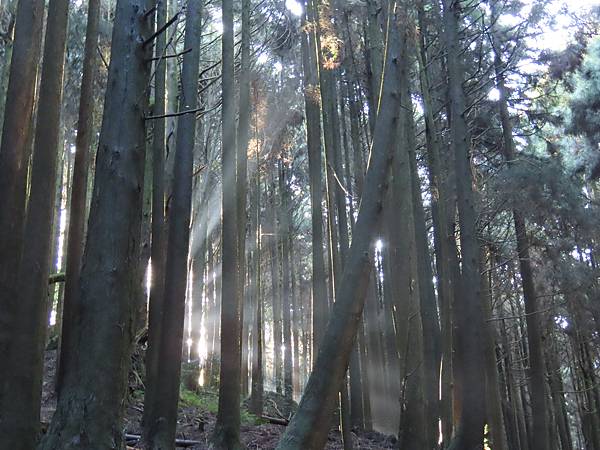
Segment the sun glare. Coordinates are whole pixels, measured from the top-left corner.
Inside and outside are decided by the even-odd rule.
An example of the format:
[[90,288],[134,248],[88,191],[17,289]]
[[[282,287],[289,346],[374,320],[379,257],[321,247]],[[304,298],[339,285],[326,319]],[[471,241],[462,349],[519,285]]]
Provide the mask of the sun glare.
[[286,0],[286,7],[293,15],[297,16],[301,16],[303,12],[303,8],[301,4],[296,0]]

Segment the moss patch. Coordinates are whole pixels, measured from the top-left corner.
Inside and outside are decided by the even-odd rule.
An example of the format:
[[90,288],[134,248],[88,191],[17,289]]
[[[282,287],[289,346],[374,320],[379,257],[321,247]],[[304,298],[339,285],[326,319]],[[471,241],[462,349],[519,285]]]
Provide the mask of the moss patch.
[[[182,386],[180,387],[180,406],[185,407],[193,407],[216,415],[218,412],[218,393],[210,389],[200,389],[196,392],[190,390]],[[258,425],[264,423],[264,421],[247,410],[245,406],[242,406],[240,410],[241,420],[241,425],[249,426]]]

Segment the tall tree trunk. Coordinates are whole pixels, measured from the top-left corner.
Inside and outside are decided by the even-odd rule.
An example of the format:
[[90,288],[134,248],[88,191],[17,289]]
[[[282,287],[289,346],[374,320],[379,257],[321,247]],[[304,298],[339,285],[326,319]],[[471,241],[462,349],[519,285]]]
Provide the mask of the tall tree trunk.
[[[51,253],[49,271],[59,273],[62,269],[62,262],[63,258],[59,256],[59,249],[62,237],[60,226],[63,192],[69,190],[70,164],[67,160],[70,152],[65,151],[67,146],[62,135],[63,139],[59,138],[60,145],[57,149],[58,154],[56,183],[53,203],[54,207],[52,223],[53,227],[51,241]],[[59,288],[64,283],[57,283],[50,286],[48,290],[49,304],[47,310],[47,322],[49,325],[56,298],[56,308],[57,310],[60,299],[57,299]],[[51,329],[49,334],[60,335],[54,328],[54,334]]]
[[323,338],[318,358],[301,401],[299,408],[278,445],[278,449],[294,449],[323,448],[327,438],[331,414],[346,370],[363,308],[370,270],[369,263],[369,251],[379,220],[382,199],[386,184],[383,182],[387,177],[391,155],[389,150],[392,146],[389,130],[397,121],[399,109],[397,85],[396,79],[400,62],[398,53],[399,45],[396,26],[391,34],[391,39],[387,46],[385,79],[383,85],[381,108],[374,135],[373,150],[365,182],[365,188],[351,246],[342,279],[338,285],[337,300],[333,307],[332,314]]
[[146,276],[150,268],[151,250],[152,206],[153,176],[152,172],[153,168],[153,154],[147,141],[146,143],[144,173],[144,178],[142,208],[142,218],[140,248],[140,267],[138,284],[139,289],[136,309],[135,314],[135,324],[136,336],[147,324],[147,310],[150,291],[147,285],[147,280]]
[[207,306],[206,310],[207,324],[207,356],[205,368],[205,378],[211,387],[213,382],[214,361],[215,355],[216,323],[218,318],[215,292],[216,284],[215,276],[216,272],[216,264],[213,247],[212,237],[213,233],[208,230],[206,240],[207,238]]
[[283,355],[281,350],[283,345],[282,310],[281,308],[282,302],[280,286],[280,255],[278,250],[277,213],[276,188],[272,168],[268,168],[270,181],[270,192],[269,197],[271,213],[270,218],[271,233],[269,246],[270,258],[271,280],[272,313],[273,321],[273,369],[276,393],[282,393],[283,369]]
[[[351,422],[353,427],[367,430],[371,428],[369,390],[369,383],[368,370],[365,358],[365,346],[364,319],[360,319],[364,322],[360,324],[354,349],[350,361],[350,378]],[[356,97],[360,95],[354,83],[348,83],[348,95],[350,118],[350,134],[353,153],[352,157],[355,185],[355,196],[359,200],[362,196],[364,173],[363,152],[359,126],[360,110]],[[351,195],[350,212],[350,218],[351,228],[354,229],[354,202]],[[350,190],[351,178],[347,176],[347,185]],[[347,41],[351,42],[349,30],[347,36]],[[348,147],[345,152],[348,159],[349,155]],[[347,18],[345,23],[348,28]]]
[[[244,293],[246,277],[246,230],[247,220],[246,215],[247,193],[247,167],[249,135],[250,105],[250,40],[251,30],[250,18],[251,0],[242,0],[242,6],[241,69],[239,81],[240,90],[239,95],[239,119],[237,131],[237,153],[236,176],[237,217],[238,253],[238,269],[239,297],[244,303],[243,311],[249,311]],[[249,318],[243,317],[242,337],[243,356],[242,372],[243,396],[248,393],[248,332]]]
[[303,79],[304,97],[306,117],[307,141],[309,164],[309,175],[311,207],[312,253],[311,251],[312,265],[313,352],[317,350],[327,318],[327,289],[325,277],[325,265],[323,253],[323,228],[322,205],[321,124],[319,114],[319,105],[316,95],[317,86],[316,65],[310,49],[314,39],[309,39],[308,33],[302,33],[301,40],[302,58],[304,75]]
[[336,186],[334,170],[334,156],[339,145],[339,135],[336,106],[335,75],[331,67],[326,67],[328,55],[321,43],[321,36],[330,33],[328,26],[333,20],[332,5],[322,0],[311,0],[310,5],[311,19],[317,24],[314,36],[314,40],[316,52],[315,62],[317,68],[320,99],[320,115],[323,123],[322,128],[324,147],[325,183],[325,192],[327,208],[326,222],[327,246],[329,254],[329,289],[330,297],[328,303],[333,303],[335,296],[335,280],[336,272],[341,266],[338,245],[338,234],[339,230],[336,226],[337,209]]
[[444,183],[440,152],[441,145],[439,132],[434,113],[442,107],[438,102],[434,102],[434,94],[431,89],[431,63],[427,50],[429,43],[425,41],[427,23],[424,16],[423,2],[419,2],[418,9],[418,17],[421,37],[416,54],[418,62],[421,92],[423,99],[429,181],[431,196],[431,207],[433,224],[434,246],[436,258],[436,275],[438,282],[438,303],[440,311],[442,344],[441,390],[440,407],[440,413],[442,424],[442,434],[444,442],[448,442],[452,434],[452,391],[451,387],[452,379],[452,334],[451,305],[453,301],[452,288],[453,284],[451,266],[453,244],[447,236],[453,236],[453,231],[449,228],[447,218],[448,197],[453,197],[447,193],[448,183]]
[[403,105],[402,114],[404,118],[405,134],[408,145],[408,160],[410,172],[412,203],[415,233],[417,276],[419,290],[420,312],[423,352],[423,397],[426,423],[425,432],[426,445],[428,449],[434,448],[437,444],[439,432],[439,378],[441,355],[440,327],[433,281],[432,265],[429,250],[427,227],[417,164],[413,111],[408,74],[401,76]]
[[[162,320],[164,304],[164,290],[166,255],[165,222],[165,172],[166,120],[162,118],[156,118],[153,124],[152,158],[151,243],[151,280],[148,310],[148,343],[145,362],[146,378],[146,388],[144,394],[143,433],[145,441],[149,439],[152,428],[152,423],[156,416],[153,410],[156,398],[154,389],[157,385],[156,379],[158,370]],[[166,114],[166,60],[158,59],[155,66],[155,85],[153,115],[160,116]],[[157,30],[166,25],[167,18],[167,6],[166,1],[157,1],[156,26]],[[155,48],[155,58],[162,58],[167,50],[166,32],[157,37]]]
[[[541,450],[549,448],[547,406],[545,388],[545,368],[538,312],[538,305],[529,252],[529,242],[525,220],[520,211],[514,209],[513,214],[518,256],[525,308],[529,357],[529,388],[531,399],[533,426],[532,432],[535,437],[532,441],[532,450]],[[496,86],[500,95],[499,104],[503,135],[503,149],[505,158],[508,164],[514,164],[516,155],[515,146],[513,139],[512,126],[509,113],[506,89],[504,81],[500,50],[495,42],[494,46],[496,78]]]
[[16,288],[9,291],[15,294],[16,314],[17,319],[12,327],[12,337],[8,357],[4,362],[11,369],[2,379],[2,403],[0,411],[0,447],[15,449],[32,449],[38,437],[44,359],[43,354],[46,342],[48,306],[48,278],[50,267],[57,165],[61,120],[61,106],[63,87],[64,62],[68,17],[69,0],[52,0],[49,6],[40,91],[31,177],[31,188],[23,235],[23,244],[20,263],[18,267]]
[[256,212],[252,216],[255,245],[253,260],[254,264],[253,270],[255,277],[253,289],[254,293],[254,328],[252,350],[252,376],[251,393],[249,405],[249,410],[256,415],[262,415],[264,394],[263,379],[263,303],[261,286],[262,252],[261,221],[261,203],[260,160],[258,148],[256,150],[256,173],[255,200],[252,205]]
[[384,66],[384,42],[383,35],[380,24],[381,19],[380,16],[382,9],[379,5],[386,2],[381,2],[374,0],[367,0],[367,12],[368,16],[367,20],[366,39],[367,42],[366,51],[368,86],[369,112],[369,123],[371,132],[373,132],[377,115],[379,111],[382,77]]
[[470,163],[470,138],[466,121],[466,102],[463,90],[464,75],[459,36],[461,5],[458,1],[444,0],[444,35],[448,57],[448,80],[451,136],[455,159],[457,202],[460,230],[461,270],[459,283],[462,296],[455,299],[455,323],[458,331],[457,340],[458,375],[462,386],[460,393],[460,417],[455,436],[450,446],[451,450],[479,448],[482,444],[485,418],[485,390],[483,377],[484,359],[482,344],[482,334],[483,324],[480,300],[479,252],[476,227],[476,215]]
[[88,237],[80,279],[79,298],[81,307],[78,321],[73,326],[73,348],[66,350],[78,354],[78,359],[65,374],[63,386],[55,415],[40,448],[44,450],[69,448],[90,450],[120,447],[123,439],[122,426],[124,400],[127,392],[127,379],[131,347],[134,331],[134,314],[139,287],[139,249],[144,161],[145,125],[143,115],[147,112],[148,98],[150,46],[141,44],[152,34],[145,14],[151,8],[148,0],[119,0],[117,4],[103,121],[100,138],[93,197],[88,226]]
[[221,360],[218,415],[213,437],[213,442],[218,449],[237,450],[240,446],[240,405],[241,333],[241,301],[238,288],[238,264],[237,207],[235,183],[236,175],[236,137],[234,133],[235,125],[234,57],[233,0],[223,0],[222,7],[223,34],[222,41],[222,181],[223,188],[222,212],[222,259],[223,263],[222,276],[221,329]]
[[556,421],[561,450],[569,450],[573,448],[573,441],[567,411],[564,391],[565,389],[561,372],[561,366],[558,359],[559,349],[555,335],[552,338],[552,347],[547,350],[546,357],[548,364],[548,373],[549,377],[550,391],[557,420]]
[[[205,276],[207,265],[207,236],[209,215],[208,206],[212,183],[211,178],[207,172],[201,181],[196,178],[197,184],[192,187],[195,191],[192,201],[192,215],[195,219],[192,224],[191,233],[192,242],[190,246],[192,272],[191,299],[192,303],[191,320],[192,327],[191,336],[192,347],[191,352],[191,358],[193,365],[193,378],[195,387],[203,375],[203,355],[201,351],[202,335],[202,326],[206,319],[205,294]],[[203,127],[198,124],[196,143],[202,139]],[[201,158],[201,163],[208,164],[208,159]]]
[[[192,190],[193,155],[196,127],[196,114],[192,112],[179,116],[175,152],[173,194],[172,204],[169,210],[169,224],[164,287],[164,298],[170,301],[163,306],[160,336],[159,366],[154,381],[157,385],[153,388],[155,397],[151,410],[153,417],[146,425],[152,429],[147,433],[150,448],[158,450],[172,447],[176,430],[181,367],[183,328],[185,318],[188,265],[189,237]],[[185,41],[184,47],[193,49],[184,56],[182,75],[182,94],[180,100],[180,112],[197,110],[197,87],[199,71],[201,24],[203,1],[192,1],[188,6],[187,11]]]
[[294,244],[294,234],[292,228],[293,217],[290,217],[289,222],[288,242],[290,265],[290,278],[291,302],[292,316],[291,320],[292,334],[292,348],[293,352],[292,369],[292,388],[293,394],[300,394],[300,334],[302,331],[302,320],[299,283],[297,281],[297,275],[293,268],[297,267],[301,267],[300,263],[296,258],[296,254]]
[[[23,225],[25,217],[26,192],[34,102],[34,92],[36,87],[37,67],[39,63],[45,2],[42,0],[18,1],[18,4],[8,84],[5,102],[0,152],[0,191],[4,197],[3,205],[0,209],[0,250],[0,359],[7,361],[12,326],[16,321],[17,292],[15,291],[17,275],[15,269],[19,263],[23,238]],[[3,363],[0,367],[0,380],[4,380],[4,370],[9,366]],[[3,392],[0,388],[0,401]]]
[[73,323],[78,320],[79,312],[79,302],[78,297],[79,283],[85,238],[85,225],[87,206],[87,195],[88,173],[90,158],[90,151],[93,141],[94,84],[100,10],[100,0],[89,0],[82,78],[73,173],[68,231],[64,294],[60,341],[56,383],[56,389],[59,394],[68,365],[73,363],[76,356],[63,350],[74,349]]
[[291,406],[293,398],[292,338],[291,321],[291,307],[292,299],[291,295],[290,274],[291,269],[290,258],[289,240],[290,218],[291,213],[289,204],[290,200],[289,189],[284,162],[281,159],[278,163],[279,167],[279,188],[281,199],[280,221],[278,229],[278,235],[282,250],[282,303],[283,335],[284,396],[287,402],[287,408],[291,410]]
[[488,276],[493,269],[487,262],[486,254],[482,250],[481,263],[481,271],[482,301],[485,321],[484,326],[485,365],[487,416],[487,422],[490,428],[489,435],[492,437],[489,440],[493,448],[499,450],[508,450],[508,446],[506,438],[502,409],[502,400],[500,395],[496,354],[495,332],[494,323],[492,320],[492,309],[493,299],[492,284]]

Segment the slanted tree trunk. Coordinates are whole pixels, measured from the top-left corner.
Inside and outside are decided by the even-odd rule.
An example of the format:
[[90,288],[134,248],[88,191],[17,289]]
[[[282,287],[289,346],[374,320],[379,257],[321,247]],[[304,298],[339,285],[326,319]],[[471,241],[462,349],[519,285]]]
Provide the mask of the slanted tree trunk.
[[3,363],[11,370],[2,379],[2,403],[0,411],[0,447],[14,449],[30,449],[34,447],[38,437],[43,372],[44,350],[46,342],[48,307],[48,279],[50,267],[57,166],[61,119],[61,110],[64,64],[69,4],[68,0],[52,0],[49,5],[44,54],[31,177],[31,188],[23,236],[23,243],[20,262],[18,266],[16,288],[9,291],[14,295],[16,319],[12,327],[11,342],[8,357]]
[[379,220],[382,199],[386,184],[382,180],[386,179],[390,164],[392,143],[389,129],[397,123],[399,110],[397,79],[399,67],[399,41],[397,29],[394,25],[387,47],[385,78],[383,85],[381,108],[374,135],[373,149],[365,183],[365,188],[350,250],[342,278],[338,284],[337,299],[332,310],[332,314],[323,338],[318,358],[301,401],[298,411],[290,423],[277,448],[281,450],[296,449],[323,448],[327,439],[331,415],[339,392],[339,387],[346,372],[351,351],[360,321],[369,279],[369,252]]
[[82,266],[79,292],[80,308],[79,319],[73,325],[73,347],[67,350],[78,355],[77,361],[66,371],[57,409],[49,429],[40,446],[42,450],[75,449],[90,450],[120,447],[123,441],[122,426],[124,401],[127,391],[127,379],[131,346],[134,335],[134,314],[137,304],[139,273],[139,252],[144,164],[145,123],[143,115],[147,113],[148,99],[150,45],[142,45],[152,32],[144,13],[151,7],[148,0],[118,0],[116,10],[103,122],[100,137],[93,197],[88,226],[88,238]]
[[70,213],[68,232],[64,293],[59,351],[59,360],[57,370],[56,389],[59,394],[68,365],[73,363],[76,356],[67,351],[74,348],[73,324],[79,317],[79,303],[78,299],[79,281],[85,238],[85,226],[87,203],[88,170],[90,158],[89,154],[93,139],[94,80],[95,76],[100,6],[100,0],[90,0],[88,6],[88,13],[79,109],[74,167],[71,192]]

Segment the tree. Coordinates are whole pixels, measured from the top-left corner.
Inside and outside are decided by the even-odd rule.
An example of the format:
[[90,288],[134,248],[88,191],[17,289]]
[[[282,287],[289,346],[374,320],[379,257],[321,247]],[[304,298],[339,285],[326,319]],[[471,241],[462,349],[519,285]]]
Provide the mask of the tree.
[[180,100],[180,113],[185,113],[179,117],[174,170],[173,197],[169,212],[169,224],[166,267],[164,286],[164,300],[168,299],[163,308],[158,371],[153,381],[158,384],[152,387],[154,396],[154,404],[150,404],[153,417],[148,418],[147,426],[151,429],[147,434],[150,448],[159,449],[171,447],[174,443],[179,393],[183,330],[187,281],[187,261],[189,245],[189,231],[192,191],[193,155],[196,126],[197,86],[200,52],[199,46],[203,3],[199,1],[193,1],[188,5],[186,25],[185,47],[193,49],[185,55],[182,76],[182,94]]
[[[600,63],[599,59],[600,51],[600,40],[597,39],[590,44],[587,54],[582,62],[581,68],[576,74],[574,78],[574,91],[569,97],[569,106],[567,118],[567,131],[573,134],[579,134],[585,136],[591,149],[595,149],[600,136],[600,121],[598,107],[594,100],[600,88]],[[597,160],[597,155],[593,151],[591,173],[592,177],[597,177],[600,173],[600,165]]]
[[[158,371],[164,301],[164,292],[166,257],[165,220],[165,158],[166,140],[165,131],[166,119],[160,116],[166,115],[166,82],[167,62],[165,58],[167,50],[167,33],[162,33],[156,38],[155,53],[155,58],[159,58],[156,63],[155,70],[155,85],[153,114],[158,117],[153,122],[152,160],[151,239],[151,260],[152,282],[150,287],[148,311],[148,344],[145,363],[146,375],[146,385],[144,407],[144,439],[148,440],[154,428],[153,422],[157,419],[153,409],[156,399],[154,390],[157,385],[156,377]],[[165,1],[160,1],[156,6],[156,26],[158,30],[167,25],[167,5]]]
[[43,371],[43,351],[45,347],[48,311],[47,292],[53,226],[57,159],[59,145],[60,111],[62,96],[64,61],[69,2],[65,0],[55,0],[50,3],[47,23],[39,101],[31,175],[31,185],[27,215],[24,226],[22,250],[17,272],[16,286],[9,290],[15,297],[16,317],[30,320],[15,320],[13,327],[7,361],[12,370],[2,378],[2,405],[0,415],[0,445],[7,448],[33,448],[38,435]]
[[[241,13],[242,27],[241,54],[240,60],[241,68],[239,79],[239,117],[236,140],[237,149],[236,156],[236,184],[238,255],[238,267],[239,299],[244,302],[247,297],[245,293],[246,275],[247,271],[246,262],[247,195],[246,193],[248,185],[247,178],[250,108],[250,92],[251,70],[250,51],[251,25],[250,21],[251,5],[250,0],[244,0],[241,5],[242,9]],[[243,394],[247,393],[248,367],[248,339],[241,337],[244,354],[243,361],[242,381],[246,387]],[[249,320],[244,316],[242,328],[248,328]],[[242,308],[242,316],[245,312],[249,308]],[[247,330],[242,333],[247,337]]]
[[[318,101],[316,94],[317,85],[316,68],[310,49],[313,41],[308,33],[302,33],[301,40],[303,71],[303,80],[308,152],[311,201],[312,249],[311,256],[312,260],[313,320],[313,349],[317,349],[320,341],[320,334],[326,321],[327,313],[327,290],[325,278],[325,265],[323,255],[323,229],[322,206],[321,155],[321,126]],[[302,20],[306,23],[306,15]]]
[[116,9],[112,47],[102,126],[100,134],[94,186],[79,292],[81,312],[73,330],[73,347],[66,350],[78,355],[76,362],[66,372],[58,406],[49,429],[40,446],[44,450],[69,448],[92,449],[108,448],[121,445],[123,438],[121,428],[130,354],[134,331],[133,321],[138,289],[139,251],[145,142],[145,123],[144,116],[147,112],[148,94],[150,43],[152,39],[147,12],[150,8],[149,2],[142,0],[125,1],[119,0]]
[[[253,315],[252,354],[251,371],[252,377],[250,401],[249,402],[249,410],[256,415],[262,415],[264,398],[263,365],[263,303],[261,278],[261,254],[262,246],[260,213],[261,215],[261,172],[260,157],[258,149],[256,147],[256,171],[255,176],[256,180],[254,192],[254,199],[251,203],[255,209],[255,212],[251,214],[251,232],[254,236],[254,248],[251,260],[254,264],[251,270],[251,293],[253,301]],[[256,96],[256,85],[255,87],[255,98]]]
[[[74,162],[69,224],[65,278],[65,290],[63,302],[63,316],[61,320],[61,348],[69,349],[74,347],[70,342],[73,337],[70,333],[73,329],[73,324],[78,318],[78,302],[79,278],[85,240],[85,225],[87,205],[87,189],[88,181],[89,155],[93,134],[93,115],[94,101],[93,88],[94,84],[100,10],[99,0],[90,0],[88,6],[88,14],[86,31],[85,46],[78,119],[75,158]],[[60,351],[57,370],[56,391],[60,391],[67,365],[74,359],[75,355]]]
[[[538,304],[531,262],[526,223],[520,211],[515,208],[512,212],[515,231],[516,242],[526,315],[528,351],[529,357],[529,387],[531,399],[532,419],[533,425],[532,432],[535,438],[531,440],[533,450],[540,450],[548,448],[549,443],[545,380],[545,367],[542,344],[542,335],[538,315]],[[494,47],[496,83],[499,94],[499,109],[502,128],[502,145],[504,156],[508,164],[512,164],[516,157],[515,144],[513,138],[513,129],[508,107],[507,94],[502,68],[501,52],[492,36]]]
[[[0,355],[5,361],[8,356],[11,327],[15,320],[16,294],[13,289],[16,285],[16,275],[14,269],[19,263],[23,234],[27,181],[27,174],[31,149],[32,123],[37,72],[37,67],[40,55],[44,10],[44,1],[23,1],[18,3],[8,85],[6,94],[0,151],[0,191],[6,194],[6,202],[0,210],[0,228],[6,231],[0,234],[0,285],[1,289],[0,320]],[[8,366],[3,365],[0,369],[0,380],[4,379],[3,369]]]
[[479,252],[477,236],[475,202],[471,178],[470,161],[470,138],[466,121],[467,108],[462,84],[464,80],[464,69],[460,54],[459,27],[461,12],[461,2],[445,0],[443,13],[445,45],[448,56],[447,61],[451,143],[454,153],[456,179],[457,203],[460,231],[461,265],[459,282],[460,297],[456,297],[454,317],[457,328],[457,377],[461,386],[460,393],[460,417],[455,436],[450,445],[451,450],[478,448],[483,441],[485,407],[484,402],[484,382],[480,375],[484,369],[481,332],[484,327],[480,302]]
[[396,121],[399,111],[397,78],[400,63],[400,38],[395,15],[395,2],[389,2],[388,7],[388,15],[390,23],[389,41],[386,46],[387,50],[380,111],[378,117],[374,134],[373,151],[365,179],[365,188],[361,201],[361,205],[354,230],[354,235],[342,277],[338,286],[337,300],[332,309],[331,317],[327,326],[316,363],[307,385],[298,410],[289,425],[277,448],[281,450],[286,449],[323,448],[329,429],[329,418],[335,403],[343,377],[346,371],[363,307],[368,284],[369,264],[369,251],[373,238],[373,232],[378,223],[384,186],[382,182],[386,177],[391,157],[389,150],[392,146],[390,140],[391,135],[388,131]]
[[216,448],[232,450],[240,448],[239,432],[240,419],[241,333],[241,300],[239,296],[238,275],[239,277],[238,254],[237,212],[236,189],[227,187],[236,184],[236,149],[235,122],[233,3],[232,0],[223,0],[222,5],[223,35],[222,40],[222,180],[223,185],[222,204],[222,259],[221,336],[221,358],[219,392],[219,408],[213,439]]

